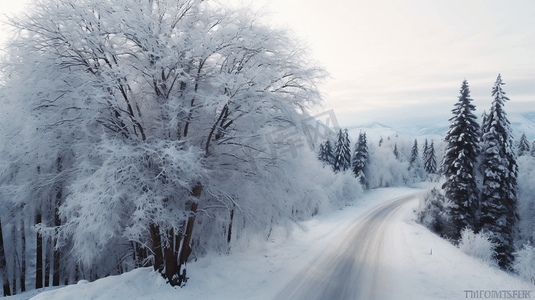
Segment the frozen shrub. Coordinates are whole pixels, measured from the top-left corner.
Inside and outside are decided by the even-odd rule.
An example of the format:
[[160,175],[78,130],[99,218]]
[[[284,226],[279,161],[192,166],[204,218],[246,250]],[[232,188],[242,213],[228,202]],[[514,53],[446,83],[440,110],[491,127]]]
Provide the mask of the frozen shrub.
[[535,177],[535,157],[527,156],[520,156],[517,161],[519,167],[518,170],[518,177],[517,208],[517,212],[519,216],[518,226],[519,232],[519,238],[518,245],[526,244],[529,242],[533,243],[535,236]]
[[535,283],[535,248],[528,243],[523,245],[522,249],[514,253],[515,259],[513,265],[513,269],[525,280]]
[[482,232],[476,234],[473,230],[468,228],[464,228],[461,233],[461,239],[459,245],[460,250],[472,257],[478,258],[487,263],[493,265],[496,263],[495,258],[495,251],[496,245],[492,242],[490,233]]
[[424,195],[422,200],[420,204],[419,212],[417,214],[417,221],[431,230],[436,233],[442,236],[444,232],[444,225],[447,224],[445,217],[443,213],[445,204],[443,195],[440,190],[434,188]]

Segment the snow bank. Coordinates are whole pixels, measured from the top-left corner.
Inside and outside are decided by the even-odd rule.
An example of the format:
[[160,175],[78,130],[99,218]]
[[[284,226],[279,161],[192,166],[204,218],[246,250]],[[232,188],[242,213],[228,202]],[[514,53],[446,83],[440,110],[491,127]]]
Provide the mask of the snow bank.
[[466,294],[472,292],[481,290],[488,291],[518,290],[531,291],[531,296],[535,294],[535,287],[515,275],[503,271],[497,267],[491,266],[479,259],[474,258],[464,253],[458,248],[430,231],[425,227],[415,222],[415,212],[418,207],[418,200],[403,207],[397,215],[388,232],[390,242],[387,247],[392,254],[390,268],[393,279],[392,283],[393,299],[421,300],[426,299],[467,299]]
[[86,280],[82,280],[75,285],[68,286],[55,290],[42,293],[30,299],[33,300],[71,300],[75,299],[80,300],[88,299],[97,300],[126,299],[132,300],[135,299],[143,300],[168,299],[177,299],[177,295],[180,295],[180,288],[174,288],[167,284],[160,274],[153,271],[152,268],[140,268],[120,275],[103,278],[90,283]]

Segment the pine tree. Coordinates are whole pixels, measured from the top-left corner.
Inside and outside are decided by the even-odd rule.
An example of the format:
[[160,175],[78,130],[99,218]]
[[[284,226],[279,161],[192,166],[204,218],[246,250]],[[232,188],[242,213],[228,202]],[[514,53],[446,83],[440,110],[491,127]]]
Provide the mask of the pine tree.
[[332,144],[334,144],[329,140],[328,139],[325,143],[325,156],[324,158],[326,163],[331,166],[334,167],[334,153]]
[[330,140],[328,140],[324,142],[326,143],[322,143],[321,142],[319,151],[318,158],[322,163],[323,161],[323,166],[333,166],[334,159],[333,154],[333,152]]
[[350,169],[351,167],[351,142],[350,142],[347,128],[345,128],[344,131],[344,148],[343,152],[344,160],[344,171]]
[[378,141],[378,146],[381,147],[383,142],[383,138],[381,135],[379,142]]
[[347,129],[346,128],[343,132],[341,128],[338,135],[338,139],[334,153],[334,171],[336,172],[340,171],[344,171],[350,168],[351,155]]
[[513,140],[509,122],[503,109],[505,101],[509,100],[502,89],[503,82],[499,74],[492,90],[492,95],[494,99],[486,124],[482,131],[482,163],[483,177],[481,199],[481,217],[480,222],[482,231],[492,233],[493,240],[497,245],[496,251],[499,264],[504,269],[508,268],[514,259],[513,231],[517,219],[516,210],[516,187],[517,169],[516,158],[513,148]]
[[396,159],[399,160],[399,152],[397,148],[397,143],[395,143],[393,151],[393,153]]
[[432,143],[428,146],[427,150],[426,159],[424,163],[424,167],[426,172],[430,174],[433,174],[437,172],[437,165],[436,158],[433,141],[430,142]]
[[414,141],[414,144],[411,150],[411,155],[409,163],[409,168],[412,169],[416,168],[419,160],[419,156],[418,145],[416,138]]
[[324,143],[320,143],[319,147],[318,156],[318,160],[324,162],[325,152],[325,148]]
[[526,136],[524,132],[521,137],[518,145],[517,154],[518,157],[531,154],[530,153],[530,146]]
[[481,139],[483,135],[483,128],[485,128],[487,127],[488,119],[488,115],[486,111],[483,111],[483,114],[481,116],[482,121],[481,122],[480,133],[479,131],[480,137],[479,135],[480,139]]
[[531,156],[534,157],[535,157],[535,141],[533,141],[531,148]]
[[359,178],[362,184],[365,184],[366,180],[364,171],[367,165],[368,159],[368,151],[366,137],[366,133],[360,133],[358,141],[355,145],[355,150],[353,156],[353,171],[356,178]]
[[422,159],[424,163],[424,168],[425,170],[425,165],[428,160],[428,156],[429,146],[427,138],[426,138],[424,142],[424,145],[422,151]]
[[450,119],[450,128],[445,138],[446,147],[446,151],[442,166],[443,174],[446,179],[443,187],[446,199],[452,204],[448,212],[451,224],[451,232],[445,234],[458,241],[462,229],[466,227],[474,228],[478,201],[478,191],[474,177],[474,168],[479,151],[478,144],[479,126],[474,115],[475,107],[471,102],[470,93],[468,82],[464,80],[461,86],[459,99],[452,111],[453,115]]

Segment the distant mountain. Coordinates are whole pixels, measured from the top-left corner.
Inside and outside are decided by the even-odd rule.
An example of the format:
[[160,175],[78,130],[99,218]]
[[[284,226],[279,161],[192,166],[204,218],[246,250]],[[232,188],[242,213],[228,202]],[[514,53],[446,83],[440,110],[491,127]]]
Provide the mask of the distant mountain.
[[[352,140],[358,137],[359,132],[366,132],[369,139],[377,140],[381,137],[385,138],[391,136],[404,136],[413,139],[423,140],[424,139],[442,140],[445,136],[449,128],[449,123],[448,118],[443,118],[445,119],[426,124],[425,121],[412,119],[402,123],[394,124],[390,126],[377,122],[373,122],[360,125],[347,127],[350,136]],[[512,130],[517,142],[523,132],[527,137],[532,142],[535,138],[535,112],[529,112],[525,113],[512,113],[508,114],[508,118],[511,123]]]
[[399,135],[400,133],[396,130],[386,125],[376,122],[370,122],[372,123],[361,124],[363,125],[353,126],[347,127],[349,135],[351,140],[357,140],[358,136],[360,132],[366,132],[368,139],[378,140],[381,137],[385,137]]
[[441,123],[436,123],[425,125],[409,125],[392,127],[376,122],[368,123],[357,126],[348,127],[350,137],[358,137],[359,132],[366,132],[368,138],[374,140],[378,140],[382,137],[384,138],[398,136],[404,136],[413,139],[415,138],[421,140],[426,139],[424,138],[439,140],[443,138],[448,129],[447,124]]
[[511,126],[515,135],[515,140],[518,141],[523,132],[525,133],[528,139],[532,142],[535,138],[535,112],[527,112],[529,113],[512,114],[508,114],[508,118],[511,122]]

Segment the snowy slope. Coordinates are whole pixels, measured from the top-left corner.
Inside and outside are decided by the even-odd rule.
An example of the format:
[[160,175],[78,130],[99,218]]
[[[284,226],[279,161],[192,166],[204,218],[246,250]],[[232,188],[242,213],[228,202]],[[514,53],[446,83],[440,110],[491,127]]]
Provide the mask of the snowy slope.
[[[419,203],[415,201],[403,208],[397,216],[396,226],[391,226],[388,233],[390,242],[388,246],[393,255],[392,272],[395,279],[393,283],[395,294],[395,299],[409,299],[413,300],[428,299],[465,299],[467,294],[474,291],[495,291],[514,290],[531,291],[531,297],[535,297],[535,286],[501,270],[496,267],[491,267],[480,261],[467,255],[451,244],[432,233],[426,228],[414,222],[414,213]],[[468,294],[470,298],[473,294]]]
[[[122,275],[105,278],[91,283],[82,283],[42,293],[32,299],[38,300],[49,299],[98,299],[102,300],[123,299],[272,299],[288,282],[317,257],[357,218],[373,207],[390,199],[420,191],[412,188],[388,188],[368,192],[360,199],[355,200],[353,205],[325,216],[319,216],[309,221],[300,223],[303,229],[295,228],[291,233],[280,229],[269,243],[259,242],[255,245],[249,245],[250,252],[242,253],[232,253],[226,256],[211,256],[190,264],[188,271],[190,278],[187,286],[183,288],[173,288],[164,284],[163,279],[149,268],[136,270]],[[516,278],[467,256],[458,249],[414,222],[413,211],[419,204],[415,201],[403,207],[388,231],[389,241],[387,248],[392,253],[390,265],[392,272],[392,289],[395,293],[394,299],[464,299],[464,290],[477,289],[515,289],[528,290],[533,286]],[[22,294],[7,299],[28,299],[31,294]]]
[[518,141],[522,133],[524,132],[529,140],[532,141],[535,139],[535,112],[525,112],[527,113],[513,114],[508,114],[508,117],[511,123],[515,137],[515,140]]

